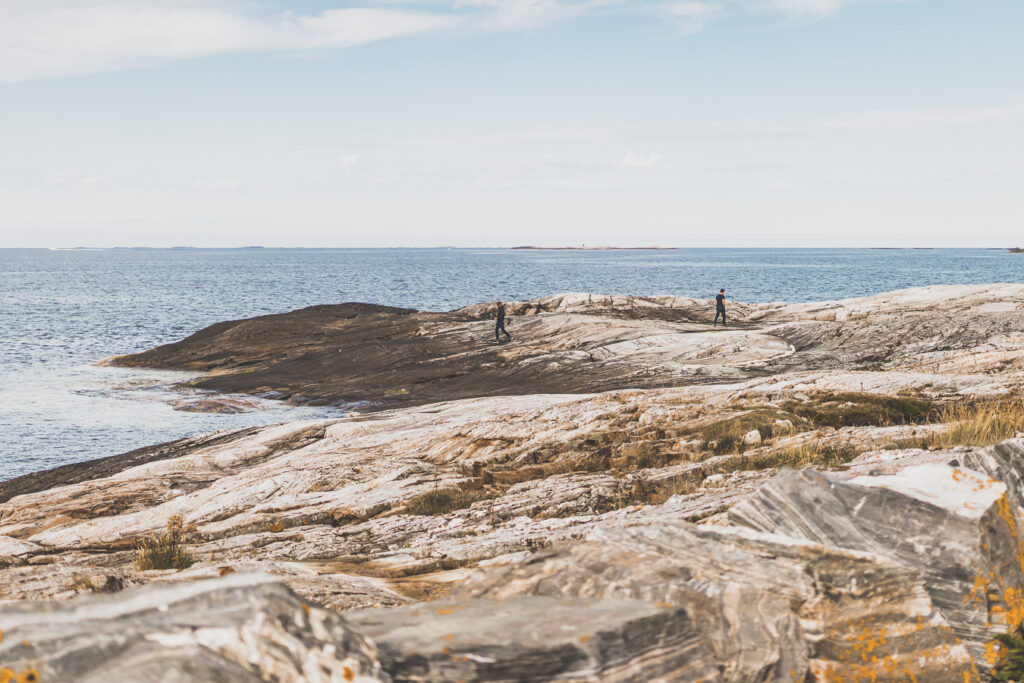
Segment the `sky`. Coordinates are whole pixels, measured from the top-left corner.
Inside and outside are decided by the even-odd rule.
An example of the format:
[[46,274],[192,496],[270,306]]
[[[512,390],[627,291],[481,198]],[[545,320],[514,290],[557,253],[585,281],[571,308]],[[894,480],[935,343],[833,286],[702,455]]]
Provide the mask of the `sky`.
[[1024,2],[1017,0],[333,0],[0,0],[0,247],[221,246],[383,247],[565,245],[720,247],[873,246],[1024,247]]

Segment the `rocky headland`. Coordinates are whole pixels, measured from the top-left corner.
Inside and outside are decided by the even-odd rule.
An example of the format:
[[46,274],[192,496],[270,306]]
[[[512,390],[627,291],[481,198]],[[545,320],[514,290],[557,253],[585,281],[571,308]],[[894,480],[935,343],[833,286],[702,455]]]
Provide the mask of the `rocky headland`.
[[349,417],[267,426],[192,438],[0,483],[0,672],[35,672],[42,680],[561,681],[965,681],[984,680],[1008,653],[994,637],[1017,627],[1024,613],[1024,285],[927,287],[841,301],[800,304],[731,304],[731,327],[712,329],[709,302],[668,296],[622,297],[570,294],[508,305],[515,342],[496,345],[488,304],[441,314],[347,303],[213,325],[182,341],[108,363],[199,371],[198,388],[351,408]]

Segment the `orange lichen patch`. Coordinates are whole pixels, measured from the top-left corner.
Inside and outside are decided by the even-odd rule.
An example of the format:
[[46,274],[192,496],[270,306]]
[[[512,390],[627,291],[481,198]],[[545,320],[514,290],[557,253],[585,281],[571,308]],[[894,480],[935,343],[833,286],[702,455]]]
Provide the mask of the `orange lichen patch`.
[[305,603],[301,603],[301,607],[304,613],[308,616],[311,614],[311,609],[309,605]]
[[455,611],[467,609],[465,606],[455,606],[451,608],[438,608],[436,611],[437,614],[442,615],[448,615],[453,614]]
[[672,608],[674,605],[671,603],[660,601],[656,603],[656,607],[664,609]]
[[355,678],[355,674],[351,668],[345,665],[342,670],[342,674],[343,678],[347,681],[353,681]]
[[[881,632],[876,636],[864,637],[848,651],[850,658],[838,653],[836,660],[817,659],[809,662],[810,672],[816,680],[834,683],[864,683],[882,681],[909,681],[928,680],[938,672],[945,674],[963,673],[966,680],[975,683],[981,680],[970,660],[964,661],[965,653],[955,651],[948,645],[940,645],[934,648],[909,652],[899,652],[879,650],[883,645]],[[878,651],[864,658],[863,653],[870,648]]]
[[1014,626],[1021,623],[1024,618],[1024,591],[1018,588],[1005,588],[1001,596],[997,594],[995,600],[1001,600],[1001,604],[995,604],[991,606],[990,611],[991,615],[997,618],[1000,623],[1009,626]]
[[38,683],[40,680],[39,674],[37,670],[33,668],[29,668],[20,672],[17,677],[17,683]]
[[443,636],[443,640],[447,642],[449,642],[453,641],[455,637],[454,633],[448,633]]
[[586,643],[592,639],[592,635],[583,635],[579,637],[579,641],[582,643]]
[[982,606],[986,604],[986,596],[989,592],[989,585],[995,579],[994,574],[990,573],[988,577],[978,574],[975,579],[971,589],[962,601],[966,604],[973,602],[979,603]]
[[15,672],[11,669],[7,667],[0,667],[0,683],[10,683],[14,680],[15,676]]
[[284,531],[285,527],[283,522],[279,520],[275,520],[268,525],[268,531],[274,533],[278,533]]
[[1010,503],[1004,493],[997,501],[997,509],[999,517],[1006,523],[1010,536],[1017,539],[1016,557],[1021,571],[1024,571],[1024,549],[1019,539],[1016,518],[1014,514]]
[[986,643],[984,656],[987,663],[991,666],[995,666],[1003,656],[1002,650],[999,642],[994,640]]

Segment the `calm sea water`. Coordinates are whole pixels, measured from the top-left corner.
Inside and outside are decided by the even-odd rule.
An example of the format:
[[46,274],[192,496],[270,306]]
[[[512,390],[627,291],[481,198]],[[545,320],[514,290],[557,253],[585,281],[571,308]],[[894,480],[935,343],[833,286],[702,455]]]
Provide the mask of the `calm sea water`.
[[804,301],[852,297],[919,285],[950,283],[1024,282],[1024,256],[993,250],[893,250],[761,249],[598,252],[434,249],[428,250],[118,249],[110,250],[0,250],[0,480],[70,462],[86,460],[197,433],[332,414],[331,409],[293,408],[272,404],[253,412],[231,416],[176,412],[167,402],[166,384],[183,379],[182,374],[94,367],[93,362],[111,355],[137,351],[180,338],[217,321],[285,311],[314,304],[360,301],[441,311],[484,300],[532,298],[567,291],[632,294],[673,294],[709,298],[722,286],[732,299],[751,301]]

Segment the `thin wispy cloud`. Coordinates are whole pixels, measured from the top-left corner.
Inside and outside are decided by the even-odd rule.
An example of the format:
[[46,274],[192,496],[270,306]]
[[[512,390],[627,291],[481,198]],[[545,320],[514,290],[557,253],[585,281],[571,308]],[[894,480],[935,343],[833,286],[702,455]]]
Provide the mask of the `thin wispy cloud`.
[[702,31],[714,22],[738,15],[761,14],[806,20],[822,19],[855,4],[909,1],[899,0],[684,0],[665,2],[658,0],[449,0],[365,0],[366,6],[338,8],[305,15],[290,11],[268,12],[265,5],[217,0],[4,0],[0,5],[0,84],[42,77],[75,75],[164,64],[172,61],[243,52],[284,53],[307,53],[441,31],[462,35],[482,32],[531,30],[597,12],[637,13],[671,19],[681,37]]
[[947,109],[908,109],[876,110],[854,113],[834,118],[824,123],[824,128],[835,130],[856,130],[869,131],[902,130],[938,126],[955,126],[1007,122],[1024,118],[1024,102],[1013,105]]
[[671,166],[663,162],[662,155],[657,153],[639,154],[630,152],[625,155],[621,161],[621,165],[625,167],[645,169],[671,168]]
[[412,35],[453,26],[458,21],[455,17],[395,8],[365,8],[337,9],[306,16],[289,12],[269,18],[203,3],[132,0],[113,0],[101,4],[70,0],[5,0],[0,6],[0,82],[16,82],[44,76],[73,75],[159,64],[177,60],[241,52],[296,52],[358,45],[395,37]]
[[220,191],[232,191],[237,190],[242,187],[242,180],[239,178],[228,178],[206,179],[198,178],[193,183],[193,187],[197,189]]

